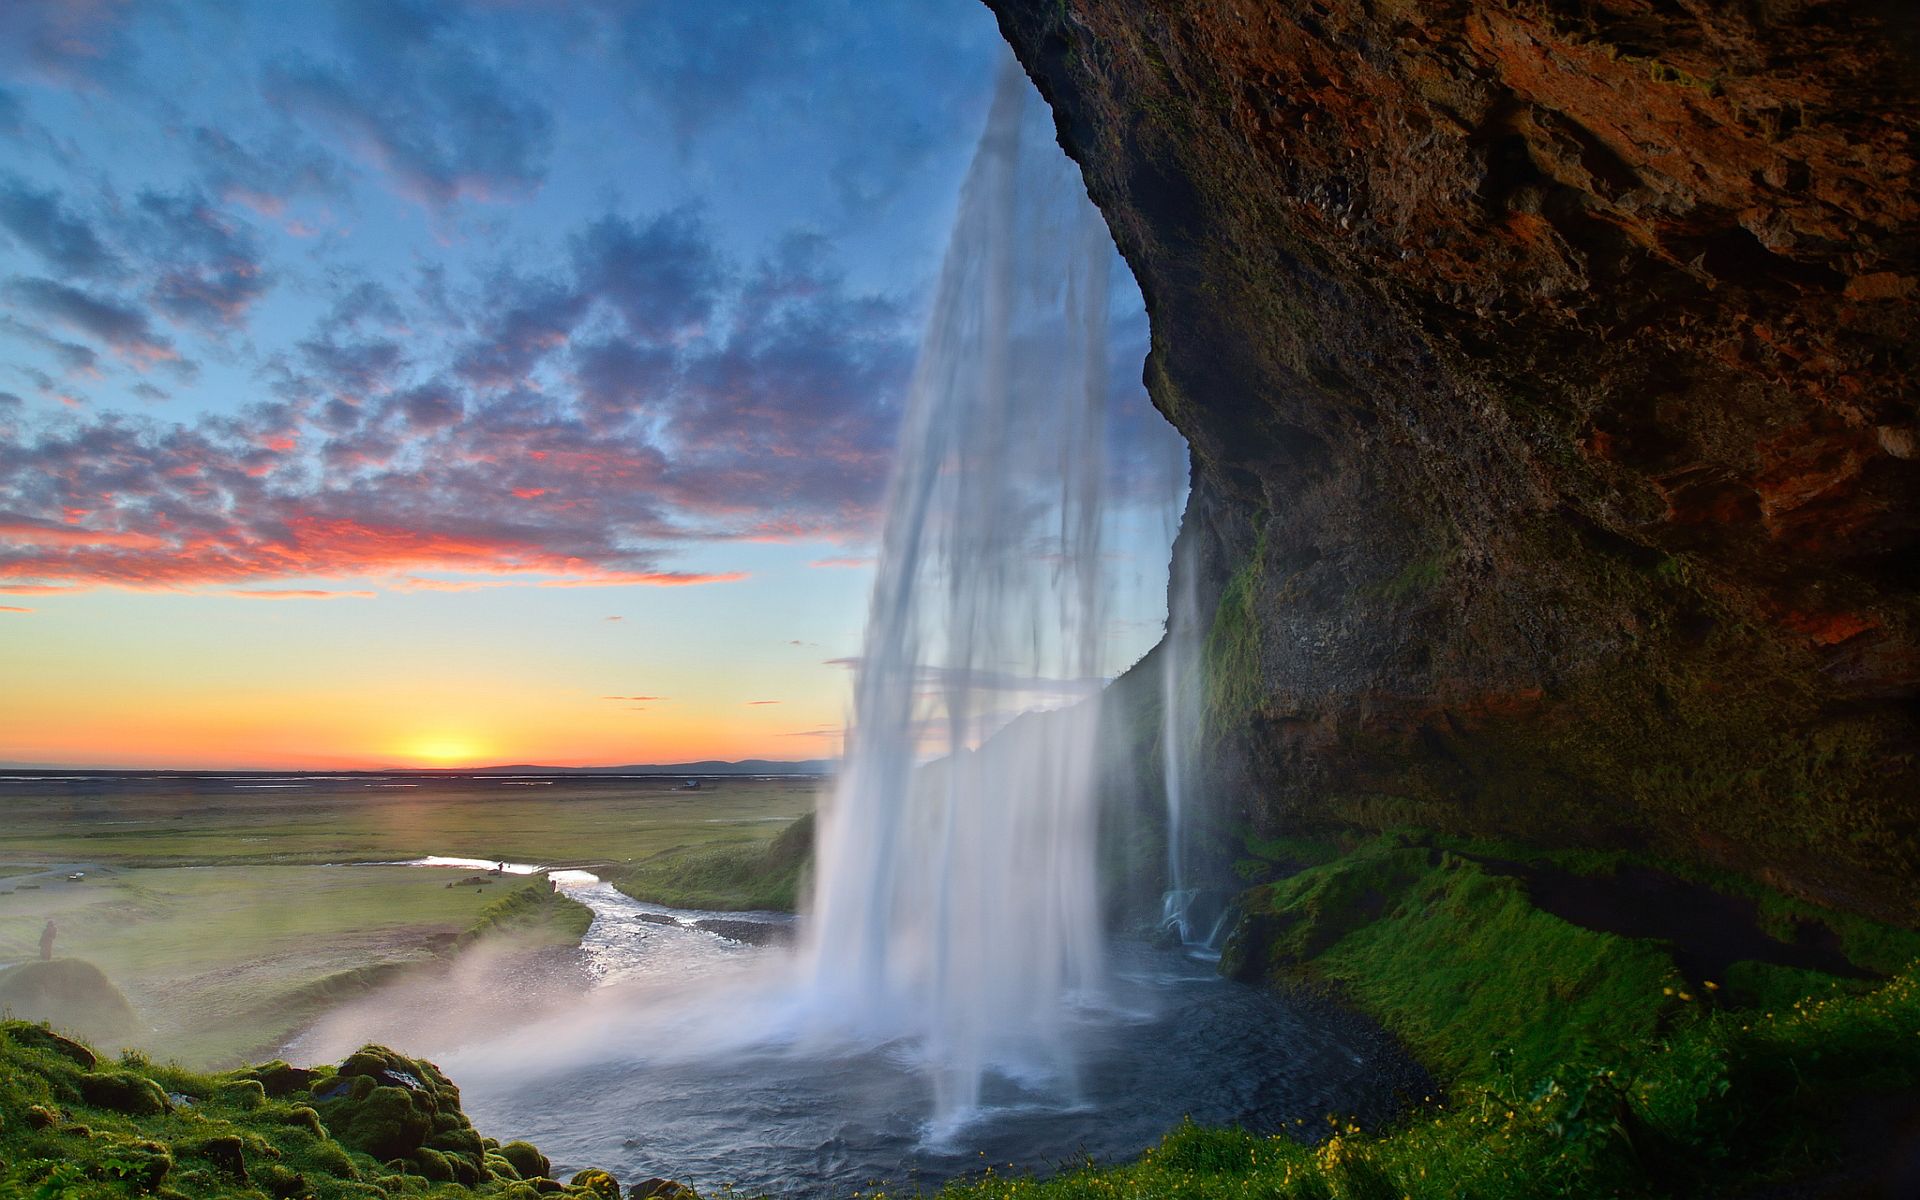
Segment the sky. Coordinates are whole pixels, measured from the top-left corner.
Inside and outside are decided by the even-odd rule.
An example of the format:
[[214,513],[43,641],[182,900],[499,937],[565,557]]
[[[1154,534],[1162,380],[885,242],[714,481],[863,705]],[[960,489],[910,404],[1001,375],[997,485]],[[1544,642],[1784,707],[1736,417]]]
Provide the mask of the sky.
[[[963,178],[1006,47],[977,0],[778,3],[344,2],[260,5],[144,0],[15,0],[0,6],[0,676],[0,764],[263,769],[829,757],[838,754],[901,402]],[[1153,420],[1137,381],[1146,335],[1136,293],[1117,300],[1113,354],[1121,401]],[[1122,642],[1151,645],[1165,558],[1144,552]]]

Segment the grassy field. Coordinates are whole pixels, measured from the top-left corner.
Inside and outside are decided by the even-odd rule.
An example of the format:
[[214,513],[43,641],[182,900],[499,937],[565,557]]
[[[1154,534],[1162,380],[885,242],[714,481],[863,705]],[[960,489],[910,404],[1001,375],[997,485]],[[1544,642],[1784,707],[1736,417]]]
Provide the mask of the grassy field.
[[691,792],[670,781],[567,780],[533,788],[495,780],[428,780],[411,787],[381,787],[365,780],[310,780],[305,788],[270,788],[230,778],[0,783],[0,964],[37,957],[40,931],[50,917],[59,927],[55,954],[94,962],[126,994],[149,1032],[140,1048],[193,1065],[222,1065],[269,1049],[313,1013],[317,998],[364,987],[388,972],[431,960],[452,948],[515,883],[511,878],[476,886],[470,873],[367,864],[438,854],[548,864],[590,864],[613,877],[660,856],[736,851],[757,855],[815,800],[812,781],[723,780]]
[[96,862],[132,866],[310,864],[407,858],[439,854],[526,861],[632,862],[675,847],[770,840],[783,826],[813,808],[817,782],[803,779],[709,781],[700,791],[686,791],[679,780],[562,779],[540,784],[493,779],[319,780],[295,787],[224,776],[214,781],[167,778],[138,782],[0,783],[0,818],[7,830],[0,848],[0,872],[25,863]]

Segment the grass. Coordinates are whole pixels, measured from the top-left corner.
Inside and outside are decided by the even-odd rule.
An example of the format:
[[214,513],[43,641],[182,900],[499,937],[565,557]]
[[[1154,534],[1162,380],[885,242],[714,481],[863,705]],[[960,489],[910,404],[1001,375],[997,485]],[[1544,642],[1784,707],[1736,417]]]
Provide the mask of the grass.
[[129,867],[221,865],[302,865],[404,859],[436,854],[547,863],[629,862],[668,848],[751,839],[762,826],[766,836],[813,808],[817,784],[802,780],[726,779],[690,792],[676,779],[561,779],[533,786],[498,780],[443,780],[426,778],[402,787],[380,787],[362,781],[301,791],[213,791],[183,780],[86,782],[70,785],[8,783],[0,795],[7,832],[0,868],[27,864],[99,863]]
[[676,848],[644,861],[613,880],[618,889],[633,898],[676,907],[728,911],[773,910],[791,912],[797,909],[812,856],[814,816],[810,813],[787,825],[770,843]]
[[[1337,1200],[1410,1198],[1653,1197],[1760,1194],[1787,1184],[1794,1194],[1866,1194],[1874,1156],[1898,1146],[1896,1129],[1920,1104],[1920,962],[1911,960],[1874,985],[1785,968],[1765,968],[1773,991],[1756,1005],[1733,1007],[1718,987],[1690,990],[1663,943],[1582,929],[1531,906],[1522,884],[1448,848],[1388,835],[1342,848],[1291,841],[1248,845],[1256,859],[1312,864],[1242,896],[1248,915],[1227,953],[1227,967],[1270,982],[1335,990],[1394,1028],[1447,1082],[1448,1097],[1429,1097],[1395,1127],[1365,1132],[1336,1115],[1292,1138],[1183,1126],[1132,1164],[1080,1166],[1048,1179],[988,1175],[943,1189],[946,1200],[1082,1200],[1144,1196],[1189,1200],[1261,1197]],[[1912,931],[1883,928],[1872,937],[1864,922],[1850,931],[1848,945],[1889,954],[1915,943]]]
[[[93,961],[124,992],[147,1028],[128,1042],[148,1052],[203,1066],[226,1065],[270,1050],[321,1008],[437,958],[456,944],[510,885],[445,886],[467,876],[408,867],[320,865],[405,859],[434,853],[513,861],[607,864],[601,871],[617,875],[635,860],[721,849],[757,852],[814,802],[813,782],[724,780],[692,792],[671,781],[564,780],[535,788],[490,781],[427,780],[405,789],[231,792],[168,779],[153,782],[9,785],[0,797],[7,832],[0,889],[0,963],[37,957],[39,933],[49,916],[60,926],[55,953]],[[88,871],[82,882],[65,879],[76,866]]]
[[1283,983],[1294,971],[1334,985],[1401,1036],[1430,1067],[1445,1078],[1483,1081],[1495,1071],[1536,1073],[1574,1052],[1636,1044],[1656,1034],[1686,986],[1671,957],[1656,944],[1583,929],[1533,907],[1520,880],[1495,874],[1447,850],[1405,845],[1390,836],[1255,892],[1244,924],[1227,950],[1228,967],[1248,977]]
[[545,882],[536,880],[508,892],[484,907],[459,940],[461,944],[470,944],[483,938],[505,936],[536,943],[577,945],[592,923],[593,913],[589,907],[552,889]]
[[369,1046],[336,1067],[304,1072],[279,1064],[215,1075],[158,1065],[136,1055],[103,1062],[90,1049],[21,1022],[0,1023],[0,1195],[38,1200],[112,1200],[147,1195],[167,1200],[255,1200],[302,1197],[318,1200],[376,1200],[396,1196],[493,1197],[516,1200],[552,1195],[608,1199],[618,1195],[603,1172],[580,1172],[570,1184],[543,1178],[551,1168],[534,1147],[482,1137],[460,1109],[458,1090],[430,1064]]

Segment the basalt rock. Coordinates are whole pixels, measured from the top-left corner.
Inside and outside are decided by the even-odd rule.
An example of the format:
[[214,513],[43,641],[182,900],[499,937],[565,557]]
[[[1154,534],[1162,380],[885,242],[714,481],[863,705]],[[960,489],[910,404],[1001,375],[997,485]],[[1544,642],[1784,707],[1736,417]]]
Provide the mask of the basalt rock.
[[1920,913],[1920,473],[1915,364],[1920,358],[1919,9],[1885,0],[1783,2],[1244,0],[990,0],[1142,286],[1153,326],[1148,390],[1194,447],[1195,493],[1184,530],[1216,615],[1208,645],[1210,726],[1229,768],[1220,784],[1256,831],[1409,824],[1551,842],[1626,845],[1747,874],[1808,898],[1911,923]]

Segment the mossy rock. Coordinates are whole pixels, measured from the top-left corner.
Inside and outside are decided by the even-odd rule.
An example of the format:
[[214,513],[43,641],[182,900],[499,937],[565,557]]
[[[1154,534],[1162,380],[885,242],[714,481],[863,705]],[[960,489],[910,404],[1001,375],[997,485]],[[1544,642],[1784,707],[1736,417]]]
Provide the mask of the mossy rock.
[[24,1021],[8,1021],[0,1024],[0,1029],[18,1045],[49,1052],[66,1059],[84,1070],[93,1070],[98,1064],[98,1057],[85,1045],[60,1035],[45,1027]]
[[[343,1099],[335,1102],[328,1112],[335,1136],[344,1144],[382,1161],[407,1157],[420,1148],[431,1131],[431,1115],[416,1099],[416,1095],[398,1087],[376,1086],[361,1100]],[[333,1106],[342,1110],[338,1116],[331,1110]]]
[[434,1182],[456,1182],[456,1176],[448,1158],[439,1151],[423,1147],[413,1152],[409,1157],[409,1161],[421,1177]]
[[614,1176],[604,1170],[597,1168],[588,1168],[575,1174],[569,1182],[571,1187],[578,1189],[603,1200],[620,1200],[620,1187]]
[[244,1182],[249,1178],[246,1164],[245,1147],[241,1138],[231,1135],[220,1135],[181,1145],[181,1154],[205,1161],[221,1174],[231,1179]]
[[106,1071],[80,1075],[74,1082],[82,1098],[91,1106],[135,1116],[156,1115],[168,1112],[171,1106],[164,1091],[150,1078],[128,1071]]
[[317,1110],[309,1106],[301,1105],[293,1108],[287,1112],[285,1119],[287,1124],[302,1127],[315,1138],[324,1139],[329,1136]]
[[306,1178],[296,1170],[280,1164],[268,1164],[255,1171],[254,1181],[270,1195],[285,1200],[305,1194],[309,1190]]
[[249,1112],[263,1108],[267,1104],[268,1095],[260,1080],[248,1078],[227,1081],[216,1088],[210,1100]]
[[281,1060],[273,1060],[266,1063],[248,1067],[230,1073],[229,1078],[258,1081],[268,1097],[280,1098],[309,1089],[319,1075],[317,1071],[293,1066]]
[[519,1179],[528,1180],[551,1177],[551,1164],[548,1158],[533,1145],[523,1140],[514,1140],[506,1143],[499,1148],[498,1154],[512,1164]]
[[163,1183],[174,1167],[173,1156],[167,1147],[157,1142],[145,1140],[129,1140],[110,1142],[89,1172],[97,1178],[118,1180],[134,1191],[152,1191]]
[[482,1165],[487,1175],[494,1179],[506,1181],[518,1181],[523,1178],[513,1164],[495,1150],[484,1155]]

